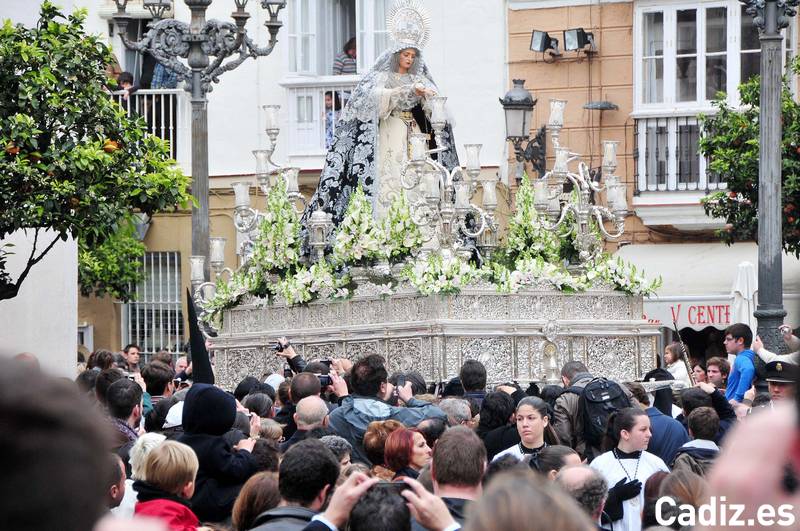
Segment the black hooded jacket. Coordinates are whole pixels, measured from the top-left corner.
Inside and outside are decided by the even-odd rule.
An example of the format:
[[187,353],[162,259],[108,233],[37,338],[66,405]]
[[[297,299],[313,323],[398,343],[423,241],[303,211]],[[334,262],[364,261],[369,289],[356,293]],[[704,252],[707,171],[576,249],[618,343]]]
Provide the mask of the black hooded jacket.
[[244,482],[256,472],[257,465],[255,460],[248,451],[235,451],[222,437],[233,425],[236,414],[236,404],[233,396],[211,385],[205,384],[195,384],[189,390],[185,400],[182,422],[184,433],[177,439],[192,448],[197,455],[199,463],[195,493],[191,501],[192,509],[201,521],[220,522],[230,517],[234,502]]

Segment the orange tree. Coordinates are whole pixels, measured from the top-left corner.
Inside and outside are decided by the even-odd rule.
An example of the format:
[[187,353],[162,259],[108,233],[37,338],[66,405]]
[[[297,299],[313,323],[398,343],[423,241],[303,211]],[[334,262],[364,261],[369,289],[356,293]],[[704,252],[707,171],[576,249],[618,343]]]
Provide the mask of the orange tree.
[[109,293],[126,301],[130,296],[129,285],[142,277],[138,262],[145,249],[135,238],[130,223],[133,212],[151,214],[189,203],[188,180],[169,156],[168,146],[160,139],[145,134],[142,118],[131,118],[109,97],[106,67],[114,57],[97,36],[87,35],[83,28],[84,10],[65,16],[48,1],[44,1],[37,27],[29,28],[6,21],[0,28],[0,240],[16,230],[27,230],[34,244],[21,273],[15,280],[5,268],[7,255],[15,250],[0,245],[0,300],[14,297],[30,271],[60,239],[77,238],[81,292]]
[[[758,225],[757,212],[759,195],[759,115],[760,79],[756,76],[739,87],[741,106],[738,110],[728,105],[723,96],[715,101],[716,114],[701,117],[704,132],[700,140],[700,152],[709,158],[709,171],[717,173],[727,185],[727,189],[715,192],[704,198],[703,203],[706,214],[726,221],[726,227],[718,232],[722,240],[729,244],[740,241],[757,239]],[[782,90],[782,145],[772,149],[781,149],[782,167],[782,207],[783,247],[785,251],[800,257],[800,106],[794,99],[786,79],[784,79]],[[800,71],[800,62],[797,58],[789,67],[793,73]]]

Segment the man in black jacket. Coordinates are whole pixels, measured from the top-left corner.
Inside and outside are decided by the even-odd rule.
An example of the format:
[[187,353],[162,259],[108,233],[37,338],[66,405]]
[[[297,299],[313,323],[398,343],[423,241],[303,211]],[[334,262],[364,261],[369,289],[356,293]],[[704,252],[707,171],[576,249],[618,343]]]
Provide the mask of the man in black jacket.
[[675,419],[679,421],[688,429],[688,424],[687,420],[690,413],[695,409],[699,407],[712,407],[716,412],[719,418],[719,428],[713,442],[719,445],[727,432],[737,421],[736,413],[726,399],[724,395],[711,384],[705,383],[700,383],[695,387],[682,390],[681,395],[681,402],[683,413]]
[[[468,504],[473,500],[479,498],[482,492],[482,480],[487,461],[486,450],[482,441],[472,430],[463,426],[457,426],[447,430],[437,441],[433,453],[431,471],[434,493],[444,501],[452,517],[460,524],[464,523]],[[412,530],[424,530],[417,521],[412,520]]]
[[230,517],[233,505],[243,484],[257,471],[257,463],[250,453],[255,443],[253,439],[242,439],[234,450],[222,436],[233,427],[236,416],[236,403],[233,396],[212,385],[206,384],[194,384],[188,391],[184,404],[182,422],[184,433],[177,440],[188,445],[196,452],[200,466],[196,480],[196,489],[191,501],[192,509],[201,521],[212,522],[221,522]]
[[306,439],[292,446],[284,455],[279,468],[279,489],[281,500],[278,507],[267,511],[258,516],[254,522],[253,531],[289,531],[302,530],[326,504],[335,487],[340,468],[339,463],[334,455],[323,443],[316,439]]

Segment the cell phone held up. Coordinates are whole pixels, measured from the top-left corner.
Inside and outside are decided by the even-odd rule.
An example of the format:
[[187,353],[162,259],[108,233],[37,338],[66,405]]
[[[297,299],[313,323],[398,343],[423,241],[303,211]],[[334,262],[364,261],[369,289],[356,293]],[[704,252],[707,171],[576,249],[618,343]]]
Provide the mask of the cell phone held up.
[[383,481],[378,483],[373,487],[380,488],[389,489],[399,495],[404,490],[410,489],[409,485],[403,481],[388,482]]

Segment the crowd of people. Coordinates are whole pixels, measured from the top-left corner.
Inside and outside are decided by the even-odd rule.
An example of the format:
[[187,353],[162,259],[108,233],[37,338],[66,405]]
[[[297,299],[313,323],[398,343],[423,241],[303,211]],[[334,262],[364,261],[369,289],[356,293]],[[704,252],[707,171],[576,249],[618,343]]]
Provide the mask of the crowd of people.
[[[381,355],[370,355],[359,359],[305,360],[284,337],[278,340],[276,355],[286,359],[292,374],[248,375],[230,392],[216,386],[207,350],[193,337],[191,359],[161,352],[142,365],[137,345],[128,345],[119,355],[102,350],[92,353],[75,382],[45,376],[30,353],[0,362],[0,410],[3,472],[0,523],[2,529],[120,530],[124,529],[217,530],[440,530],[626,530],[688,528],[697,523],[687,515],[718,499],[745,505],[744,515],[760,514],[763,504],[789,504],[792,512],[776,519],[777,525],[794,525],[798,498],[796,475],[800,449],[794,401],[798,379],[797,356],[767,353],[745,324],[728,327],[724,342],[734,364],[720,358],[689,363],[680,343],[667,346],[664,366],[638,382],[616,382],[591,372],[583,361],[568,361],[561,370],[562,385],[521,386],[514,381],[488,387],[486,368],[476,360],[465,360],[458,376],[443,385],[430,385],[415,371],[390,374]],[[755,356],[769,359],[765,376],[769,393],[753,395]],[[706,528],[725,528],[725,523],[703,522]],[[685,366],[676,378],[673,365],[680,360]],[[786,343],[795,345],[796,338],[786,331]]]

